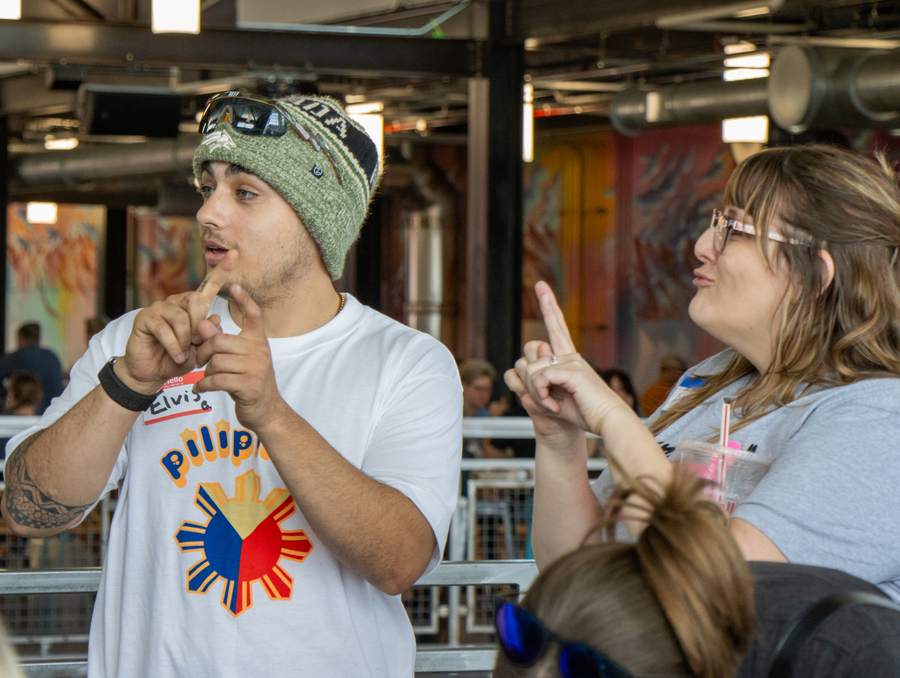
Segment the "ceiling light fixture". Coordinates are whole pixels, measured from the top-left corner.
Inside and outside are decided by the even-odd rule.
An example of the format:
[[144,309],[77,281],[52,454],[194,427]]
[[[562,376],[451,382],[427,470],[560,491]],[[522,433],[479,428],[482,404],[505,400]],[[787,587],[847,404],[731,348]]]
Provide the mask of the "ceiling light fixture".
[[740,41],[733,43],[724,45],[723,50],[726,55],[740,54],[743,53],[752,52],[756,50],[756,45],[747,41]]
[[21,0],[0,0],[0,19],[4,19],[17,20],[21,18]]
[[376,113],[358,114],[349,112],[349,107],[347,108],[349,117],[361,125],[376,145],[378,153],[379,163],[383,166],[384,128],[384,119],[382,115]]
[[57,223],[58,205],[55,203],[30,202],[26,204],[26,221],[31,224],[39,224],[52,225]]
[[726,143],[751,142],[764,143],[768,141],[768,127],[769,121],[768,116],[755,116],[751,117],[726,119],[722,121],[722,141]]
[[532,162],[534,158],[534,122],[533,99],[533,85],[529,83],[525,83],[523,90],[523,114],[522,127],[523,131],[522,146],[522,156],[524,162]]
[[374,113],[378,113],[384,110],[384,102],[376,101],[369,102],[348,104],[345,109],[348,114],[352,116],[357,115],[362,115]]
[[770,57],[768,53],[763,52],[738,56],[734,56],[726,58],[723,63],[726,68],[737,68],[764,69],[769,67],[770,63]]
[[200,0],[152,0],[152,33],[181,33],[198,34],[200,30]]
[[727,81],[731,81],[751,79],[769,77],[769,69],[743,68],[735,68],[733,69],[726,69],[723,73],[723,80]]
[[45,149],[50,150],[71,150],[77,147],[80,141],[75,137],[69,137],[57,138],[52,135],[48,135],[45,139],[44,144]]

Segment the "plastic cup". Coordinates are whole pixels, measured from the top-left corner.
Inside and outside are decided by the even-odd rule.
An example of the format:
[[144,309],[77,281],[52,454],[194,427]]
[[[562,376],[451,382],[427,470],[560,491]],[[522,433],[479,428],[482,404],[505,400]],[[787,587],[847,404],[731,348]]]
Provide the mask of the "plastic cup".
[[691,440],[679,440],[677,446],[680,466],[691,474],[714,481],[715,486],[708,489],[708,493],[719,503],[723,505],[729,513],[746,498],[768,471],[774,460],[761,458],[754,453],[710,443]]

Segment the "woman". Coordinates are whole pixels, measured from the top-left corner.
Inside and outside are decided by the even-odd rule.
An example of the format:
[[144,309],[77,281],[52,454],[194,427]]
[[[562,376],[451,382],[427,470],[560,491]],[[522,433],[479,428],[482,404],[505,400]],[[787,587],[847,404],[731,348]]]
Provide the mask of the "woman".
[[[551,342],[530,342],[506,380],[533,417],[537,441],[534,553],[540,567],[578,546],[600,520],[600,504],[584,474],[584,430],[603,435],[608,453],[630,477],[650,476],[667,483],[672,471],[666,455],[682,439],[716,440],[724,397],[735,399],[730,439],[775,462],[767,475],[732,515],[729,527],[746,559],[813,564],[840,569],[877,585],[900,600],[900,536],[894,526],[900,515],[900,457],[895,449],[900,430],[900,287],[898,281],[900,234],[900,193],[888,168],[837,148],[815,146],[767,149],[739,164],[725,188],[724,207],[694,247],[701,265],[694,273],[698,291],[689,308],[692,320],[731,348],[691,369],[646,427],[592,372],[576,352],[550,288],[541,282],[536,288]],[[606,479],[596,488],[602,498],[612,484]]]
[[[725,514],[702,491],[705,482],[680,472],[663,494],[636,480],[635,491],[650,507],[647,524],[636,543],[612,542],[587,545],[561,558],[538,577],[519,606],[504,604],[494,611],[500,650],[493,677],[552,676],[623,678],[628,675],[651,676],[696,676],[700,678],[731,678],[753,631],[753,602],[750,570],[727,529]],[[605,524],[611,529],[628,493],[620,493]]]

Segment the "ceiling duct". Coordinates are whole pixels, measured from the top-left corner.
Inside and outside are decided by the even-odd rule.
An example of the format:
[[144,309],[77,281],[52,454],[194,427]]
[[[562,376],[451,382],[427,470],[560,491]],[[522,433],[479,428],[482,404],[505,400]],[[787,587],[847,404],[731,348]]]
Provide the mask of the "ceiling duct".
[[764,115],[768,113],[768,93],[765,78],[733,81],[713,81],[697,83],[681,84],[649,91],[636,89],[627,90],[614,96],[610,103],[610,118],[615,129],[624,134],[633,135],[650,128],[713,123],[730,118]]
[[771,66],[768,82],[771,116],[777,125],[797,135],[813,127],[894,128],[900,126],[900,51],[880,51],[861,53],[857,50],[819,48],[810,46],[790,45],[782,50]]
[[60,183],[73,186],[96,180],[122,177],[174,173],[189,176],[194,152],[199,142],[199,135],[183,135],[175,140],[160,141],[36,154],[23,157],[15,165],[13,176],[26,185],[55,184]]

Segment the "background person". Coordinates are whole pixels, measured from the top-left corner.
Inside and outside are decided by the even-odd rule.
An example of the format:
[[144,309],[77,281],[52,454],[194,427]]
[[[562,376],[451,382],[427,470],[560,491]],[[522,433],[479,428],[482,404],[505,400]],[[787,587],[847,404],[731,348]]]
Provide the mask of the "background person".
[[[459,372],[463,390],[463,417],[477,417],[500,416],[507,410],[501,402],[491,403],[491,397],[497,374],[496,368],[489,362],[481,359],[466,359],[459,364]],[[486,458],[509,457],[513,455],[505,448],[499,448],[493,445],[491,439],[477,439],[472,438],[463,440],[463,458]]]
[[621,399],[639,416],[641,416],[641,410],[639,406],[637,395],[629,375],[626,371],[616,368],[610,368],[600,372],[600,376]]
[[294,96],[275,103],[233,93],[212,99],[200,125],[205,135],[194,156],[194,169],[204,200],[196,218],[209,273],[196,292],[174,296],[116,319],[91,340],[87,352],[73,367],[70,385],[33,428],[10,440],[2,512],[12,530],[27,536],[46,536],[77,524],[105,493],[121,486],[90,632],[89,677],[178,678],[183,676],[282,675],[299,669],[309,676],[412,676],[415,638],[398,594],[439,563],[457,497],[462,395],[456,366],[445,346],[335,291],[348,250],[357,237],[380,173],[374,142],[330,98]]
[[9,387],[9,379],[16,373],[29,372],[37,376],[41,383],[43,397],[38,409],[38,414],[43,413],[49,405],[52,399],[63,393],[62,370],[60,360],[52,350],[40,346],[41,330],[39,323],[29,322],[20,326],[17,333],[18,348],[0,359],[0,383],[6,391]]
[[43,392],[40,381],[33,373],[19,373],[11,377],[10,384],[6,397],[5,414],[28,416],[34,416],[39,414],[38,410],[43,400]]
[[847,151],[826,146],[767,149],[739,164],[725,188],[724,206],[694,247],[702,265],[694,272],[698,291],[689,308],[692,320],[731,348],[689,371],[690,382],[648,421],[649,431],[594,373],[575,350],[550,288],[541,282],[536,287],[551,343],[531,342],[506,379],[531,414],[538,440],[533,553],[542,567],[577,546],[601,518],[601,505],[613,484],[604,473],[593,492],[584,473],[584,430],[602,434],[608,453],[631,478],[647,475],[665,482],[673,470],[664,452],[673,451],[679,439],[717,440],[724,397],[735,399],[730,440],[775,462],[768,473],[733,513],[729,525],[746,559],[800,563],[840,569],[876,585],[897,600],[900,596],[900,535],[892,528],[900,515],[900,462],[893,447],[900,432],[900,295],[897,252],[900,247],[900,192],[886,168]]

